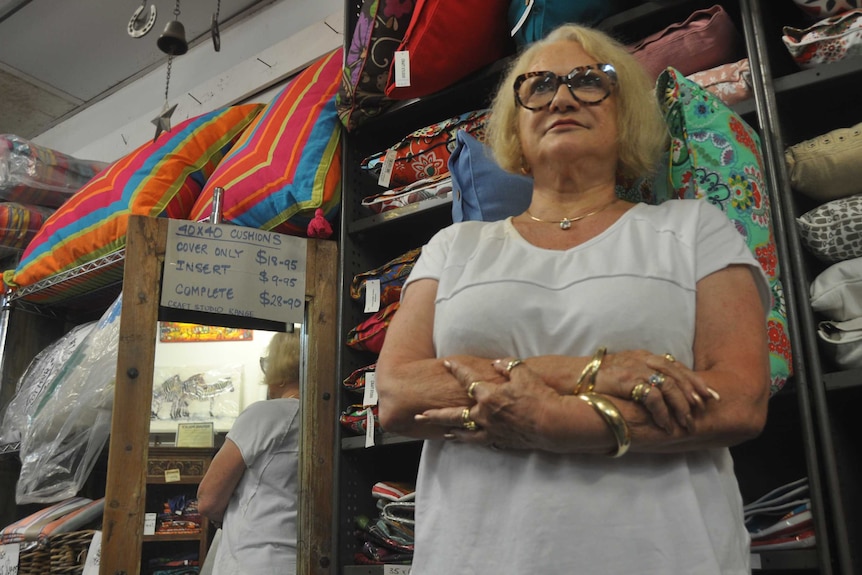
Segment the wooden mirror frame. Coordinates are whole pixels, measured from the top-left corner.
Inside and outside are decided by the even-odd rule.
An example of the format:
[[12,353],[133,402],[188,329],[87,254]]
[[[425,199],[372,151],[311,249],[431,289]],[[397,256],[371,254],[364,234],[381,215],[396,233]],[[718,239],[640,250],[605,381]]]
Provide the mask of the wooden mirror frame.
[[[109,451],[99,575],[140,575],[146,493],[146,471],[149,443],[150,408],[152,400],[156,336],[163,265],[165,260],[168,219],[130,215],[128,224],[116,380]],[[332,529],[332,509],[337,411],[337,349],[337,243],[309,238],[306,267],[306,326],[307,340],[306,377],[302,397],[302,424],[299,475],[300,486],[297,553],[297,574],[328,575],[335,564]]]

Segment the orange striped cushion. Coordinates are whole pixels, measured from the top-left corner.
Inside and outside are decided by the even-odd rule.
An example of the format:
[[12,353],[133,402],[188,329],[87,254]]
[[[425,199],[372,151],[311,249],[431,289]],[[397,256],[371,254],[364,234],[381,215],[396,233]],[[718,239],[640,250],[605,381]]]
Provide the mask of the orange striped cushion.
[[11,288],[27,286],[53,275],[87,263],[124,247],[128,218],[130,214],[186,219],[205,182],[242,132],[262,109],[261,104],[248,104],[220,109],[185,121],[112,164],[91,180],[50,216],[27,247],[16,269],[4,272],[3,281]]

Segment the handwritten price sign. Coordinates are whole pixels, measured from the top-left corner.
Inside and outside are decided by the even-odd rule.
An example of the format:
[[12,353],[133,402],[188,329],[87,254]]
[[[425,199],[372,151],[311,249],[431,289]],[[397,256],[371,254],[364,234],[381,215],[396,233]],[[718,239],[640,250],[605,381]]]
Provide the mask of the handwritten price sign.
[[213,313],[251,317],[293,323],[302,323],[305,295],[307,239],[245,227],[170,220],[168,227],[168,238],[161,306]]

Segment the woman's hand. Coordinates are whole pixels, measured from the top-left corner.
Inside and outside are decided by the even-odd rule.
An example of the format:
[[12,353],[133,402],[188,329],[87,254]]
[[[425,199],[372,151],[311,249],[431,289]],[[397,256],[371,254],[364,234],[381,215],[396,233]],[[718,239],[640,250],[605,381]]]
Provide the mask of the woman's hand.
[[605,355],[596,378],[594,392],[640,403],[649,413],[654,423],[671,434],[675,422],[687,431],[692,428],[693,414],[705,410],[708,402],[719,400],[718,394],[709,388],[699,375],[667,354],[660,356],[644,350],[633,350]]
[[[469,443],[485,445],[495,448],[526,449],[540,449],[545,447],[546,440],[538,432],[540,426],[544,402],[559,400],[559,394],[545,383],[537,374],[525,366],[518,367],[519,377],[495,382],[477,378],[475,369],[452,358],[446,362],[446,366],[472,398],[473,404],[428,410],[416,416],[416,420],[427,424],[438,425],[448,430],[446,437]],[[495,368],[500,375],[508,375],[504,365],[499,369],[495,363]]]

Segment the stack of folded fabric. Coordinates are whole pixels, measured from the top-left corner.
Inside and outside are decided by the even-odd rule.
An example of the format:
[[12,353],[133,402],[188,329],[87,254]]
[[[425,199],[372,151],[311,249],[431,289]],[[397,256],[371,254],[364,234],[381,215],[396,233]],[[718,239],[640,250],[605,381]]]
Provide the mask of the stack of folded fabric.
[[197,499],[183,494],[168,498],[163,504],[163,511],[157,515],[157,522],[155,530],[158,533],[200,533],[202,518],[198,511]]
[[374,519],[361,515],[356,517],[357,536],[362,542],[362,550],[354,554],[354,560],[360,564],[408,564],[412,562],[414,546],[414,536],[415,486],[405,483],[384,481],[376,483],[372,488],[372,496],[376,501],[376,506],[379,512],[378,517]]
[[751,552],[757,552],[770,550],[810,548],[816,545],[812,519],[808,482],[807,478],[802,478],[777,488],[744,507],[746,526],[751,536]]

